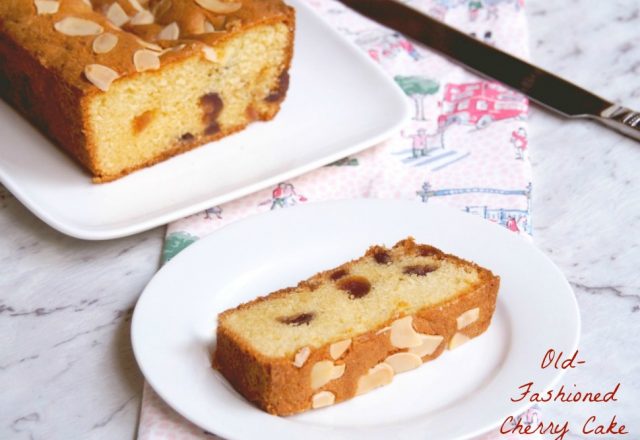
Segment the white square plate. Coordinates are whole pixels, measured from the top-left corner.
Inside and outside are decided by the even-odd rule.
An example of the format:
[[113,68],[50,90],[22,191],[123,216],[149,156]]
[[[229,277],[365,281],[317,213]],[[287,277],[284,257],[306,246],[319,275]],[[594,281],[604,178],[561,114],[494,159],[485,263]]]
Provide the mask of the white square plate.
[[51,226],[66,234],[83,239],[109,239],[133,234],[243,196],[355,153],[386,139],[408,119],[410,111],[408,101],[394,82],[358,49],[345,40],[299,0],[288,0],[297,10],[297,27],[290,88],[280,113],[270,123],[255,123],[244,131],[110,183],[94,185],[87,174],[4,102],[0,100],[0,181],[32,212]]

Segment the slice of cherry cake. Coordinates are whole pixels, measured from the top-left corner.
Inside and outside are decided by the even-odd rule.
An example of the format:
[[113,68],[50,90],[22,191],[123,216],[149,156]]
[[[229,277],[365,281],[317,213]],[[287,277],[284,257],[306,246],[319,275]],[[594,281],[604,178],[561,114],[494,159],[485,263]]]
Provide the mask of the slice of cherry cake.
[[213,364],[242,395],[262,409],[272,414],[287,415],[344,401],[391,382],[395,374],[409,370],[437,357],[447,348],[452,349],[485,331],[489,326],[494,310],[500,279],[488,270],[427,245],[416,244],[412,238],[406,238],[390,249],[379,246],[372,246],[364,256],[333,269],[319,273],[291,288],[286,288],[219,314],[216,349]]

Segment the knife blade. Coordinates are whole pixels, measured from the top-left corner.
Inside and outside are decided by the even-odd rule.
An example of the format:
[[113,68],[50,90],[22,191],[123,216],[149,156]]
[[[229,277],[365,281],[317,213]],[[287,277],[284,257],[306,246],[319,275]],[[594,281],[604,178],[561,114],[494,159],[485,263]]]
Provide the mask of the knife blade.
[[498,81],[528,96],[531,100],[568,118],[584,118],[593,119],[634,139],[640,141],[640,113],[610,102],[556,75],[482,42],[411,7],[393,0],[341,0],[341,2],[353,10],[426,46],[482,76]]

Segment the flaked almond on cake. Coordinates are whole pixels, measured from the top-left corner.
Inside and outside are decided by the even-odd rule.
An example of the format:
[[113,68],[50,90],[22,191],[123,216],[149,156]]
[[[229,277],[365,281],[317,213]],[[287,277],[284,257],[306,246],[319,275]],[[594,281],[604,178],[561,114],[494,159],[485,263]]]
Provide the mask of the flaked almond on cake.
[[219,314],[217,341],[213,364],[244,397],[269,413],[287,415],[322,407],[346,400],[392,382],[394,375],[417,367],[437,357],[446,349],[453,349],[488,329],[495,307],[500,279],[488,270],[427,245],[418,244],[410,237],[390,248],[372,246],[364,256],[333,269],[319,273],[293,287],[280,290]]
[[269,120],[275,116],[286,94],[289,82],[288,71],[292,57],[295,19],[294,10],[279,0],[0,0],[0,95],[92,173],[95,181],[108,181],[242,129],[254,120]]

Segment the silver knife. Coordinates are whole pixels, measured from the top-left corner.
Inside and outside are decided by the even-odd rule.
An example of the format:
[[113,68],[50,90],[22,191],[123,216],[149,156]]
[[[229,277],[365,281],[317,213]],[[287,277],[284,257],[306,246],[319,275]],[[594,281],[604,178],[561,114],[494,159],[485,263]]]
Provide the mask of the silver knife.
[[640,113],[610,102],[553,74],[482,42],[410,7],[392,0],[340,0],[343,4],[371,19],[387,27],[395,30],[423,44],[480,75],[500,82],[526,95],[537,103],[566,117],[593,119],[634,139],[640,141]]

